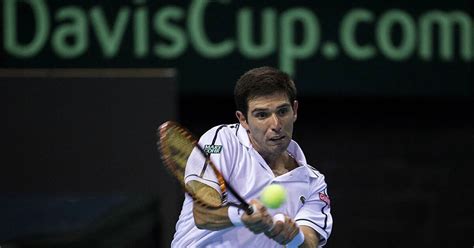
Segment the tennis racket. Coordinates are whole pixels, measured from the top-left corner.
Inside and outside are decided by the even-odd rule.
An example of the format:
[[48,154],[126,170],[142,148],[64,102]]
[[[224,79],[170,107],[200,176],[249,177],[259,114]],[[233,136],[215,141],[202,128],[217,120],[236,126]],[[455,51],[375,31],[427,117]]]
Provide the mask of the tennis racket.
[[[163,161],[165,166],[171,174],[175,176],[187,193],[192,197],[194,201],[207,208],[212,209],[217,209],[226,206],[234,206],[244,210],[249,216],[254,212],[253,207],[246,202],[225,180],[223,176],[212,161],[209,154],[199,145],[197,140],[192,133],[178,123],[171,121],[167,121],[161,125],[157,130],[158,141],[157,144]],[[201,166],[193,163],[188,159],[192,153],[195,156],[200,156],[212,170],[217,179],[221,195],[221,200],[218,204],[215,200],[196,193],[189,185],[185,184],[185,172],[187,166]],[[240,203],[228,202],[227,197],[229,191]]]

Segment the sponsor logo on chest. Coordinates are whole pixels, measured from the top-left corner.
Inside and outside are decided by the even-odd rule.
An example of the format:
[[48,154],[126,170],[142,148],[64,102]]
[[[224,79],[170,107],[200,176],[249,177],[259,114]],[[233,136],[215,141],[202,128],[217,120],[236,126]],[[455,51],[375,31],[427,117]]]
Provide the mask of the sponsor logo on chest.
[[222,149],[222,145],[205,145],[204,147],[204,151],[209,154],[216,154],[220,153]]

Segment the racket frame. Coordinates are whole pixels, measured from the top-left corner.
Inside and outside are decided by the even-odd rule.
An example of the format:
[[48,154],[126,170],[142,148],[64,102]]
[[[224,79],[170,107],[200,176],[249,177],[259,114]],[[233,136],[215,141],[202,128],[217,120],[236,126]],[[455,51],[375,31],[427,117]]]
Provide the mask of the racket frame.
[[[244,210],[250,216],[254,211],[252,206],[248,204],[224,178],[222,174],[211,159],[209,154],[199,145],[197,140],[190,131],[178,123],[173,121],[168,121],[160,125],[158,129],[157,128],[158,146],[162,160],[169,171],[176,177],[178,176],[174,173],[176,165],[170,154],[165,154],[164,150],[168,149],[166,140],[168,139],[169,132],[174,129],[178,132],[190,142],[192,146],[196,147],[197,149],[205,159],[206,164],[210,166],[216,176],[221,193],[221,205],[215,207],[205,203],[188,190],[184,182],[180,182],[186,193],[192,197],[194,201],[207,208],[212,209],[217,209],[226,206],[234,206]],[[239,204],[227,201],[227,189],[239,202]]]

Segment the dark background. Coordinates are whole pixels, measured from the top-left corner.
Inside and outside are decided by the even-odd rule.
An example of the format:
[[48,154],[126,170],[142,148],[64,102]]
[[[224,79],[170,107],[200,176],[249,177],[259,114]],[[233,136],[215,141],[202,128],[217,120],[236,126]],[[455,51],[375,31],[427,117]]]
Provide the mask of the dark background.
[[1,71],[2,102],[6,117],[2,124],[2,148],[0,182],[0,217],[2,224],[0,228],[0,245],[8,247],[157,247],[167,246],[173,233],[182,193],[174,179],[163,169],[156,146],[155,130],[164,121],[177,118],[175,71],[170,69],[152,70],[58,70],[19,70]]
[[[2,69],[127,68],[176,68],[175,77],[142,79],[117,77],[84,79],[66,79],[52,76],[8,79],[1,78],[2,100],[6,115],[3,125],[3,150],[0,175],[0,223],[7,223],[0,231],[0,245],[17,247],[168,247],[182,200],[182,193],[169,175],[160,168],[160,160],[154,144],[154,130],[163,120],[176,119],[198,136],[214,125],[236,122],[232,94],[233,84],[244,71],[262,65],[278,66],[278,52],[261,59],[249,59],[235,51],[219,58],[205,58],[189,43],[186,51],[176,58],[166,59],[149,54],[141,58],[134,57],[132,52],[133,34],[130,23],[125,33],[123,42],[116,57],[105,58],[89,26],[89,46],[86,53],[70,59],[59,58],[52,50],[50,41],[37,55],[26,58],[14,56],[2,48],[0,62]],[[326,175],[334,220],[332,235],[326,247],[469,247],[473,245],[474,222],[472,212],[474,188],[472,177],[474,161],[474,120],[472,112],[474,105],[472,62],[460,59],[457,44],[454,59],[445,62],[437,56],[425,62],[416,54],[402,61],[393,61],[379,54],[369,60],[357,61],[342,53],[335,59],[327,59],[318,52],[306,59],[297,61],[294,78],[299,90],[299,109],[294,138],[303,148],[309,162]],[[389,9],[402,9],[417,21],[422,14],[432,10],[452,11],[459,10],[473,16],[472,1],[403,1],[375,4],[360,0],[347,5],[344,1],[317,2],[309,1],[276,2],[232,1],[226,4],[218,2],[210,5],[205,18],[209,37],[215,42],[235,36],[235,16],[238,9],[249,6],[259,13],[268,6],[275,8],[279,14],[294,7],[306,7],[318,17],[321,27],[321,41],[338,40],[339,21],[352,8],[364,8],[374,12],[375,21]],[[88,12],[93,6],[102,6],[109,20],[113,20],[120,7],[148,6],[151,15],[164,6],[174,5],[183,9],[185,16],[174,23],[186,32],[186,15],[191,3],[123,1],[69,1]],[[27,41],[34,22],[24,5],[18,22],[21,39]],[[374,38],[374,24],[361,25],[357,37],[362,45]],[[51,13],[50,21],[55,25],[54,12],[66,5],[61,1],[45,1]],[[155,33],[149,42],[170,42]],[[175,83],[176,88],[163,88],[161,81]],[[395,27],[393,37],[395,44],[400,37]],[[435,42],[435,54],[439,52]]]

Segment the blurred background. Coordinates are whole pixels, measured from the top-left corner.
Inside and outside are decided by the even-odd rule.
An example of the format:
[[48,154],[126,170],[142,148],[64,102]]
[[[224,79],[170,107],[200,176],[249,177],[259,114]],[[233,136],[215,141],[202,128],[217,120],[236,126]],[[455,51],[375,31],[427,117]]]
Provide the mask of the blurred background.
[[474,243],[473,195],[474,137],[474,95],[472,63],[474,59],[474,10],[472,1],[453,0],[377,2],[367,1],[234,1],[230,0],[158,1],[144,0],[110,1],[2,0],[0,7],[1,23],[0,84],[6,117],[2,122],[2,149],[0,173],[0,247],[169,247],[184,195],[172,177],[163,169],[156,147],[155,129],[165,120],[176,119],[197,135],[218,124],[236,122],[232,93],[235,80],[248,69],[265,65],[274,66],[290,74],[297,84],[300,105],[294,138],[303,148],[310,163],[326,175],[334,220],[332,235],[326,247],[472,247]]

